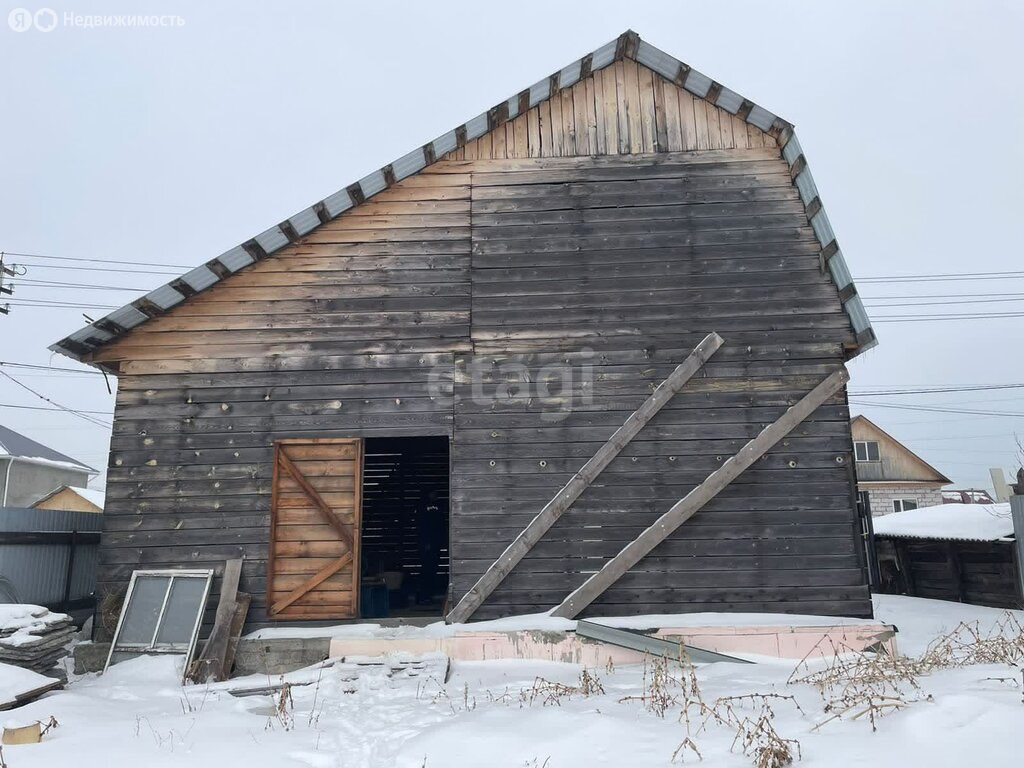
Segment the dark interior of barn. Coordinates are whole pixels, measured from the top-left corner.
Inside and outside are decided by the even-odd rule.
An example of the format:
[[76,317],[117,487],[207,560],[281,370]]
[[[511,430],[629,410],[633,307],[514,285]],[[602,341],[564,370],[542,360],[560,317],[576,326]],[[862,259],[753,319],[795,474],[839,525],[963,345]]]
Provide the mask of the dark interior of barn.
[[363,491],[360,613],[363,618],[442,616],[449,582],[449,446],[447,437],[366,438],[362,486]]

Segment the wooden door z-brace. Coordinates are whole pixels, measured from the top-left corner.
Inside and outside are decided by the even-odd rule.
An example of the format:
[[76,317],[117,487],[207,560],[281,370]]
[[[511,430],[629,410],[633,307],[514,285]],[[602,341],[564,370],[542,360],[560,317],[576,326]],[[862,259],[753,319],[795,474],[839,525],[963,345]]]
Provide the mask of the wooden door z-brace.
[[594,455],[545,506],[462,598],[445,619],[450,623],[465,622],[562,515],[644,427],[724,343],[723,338],[713,331],[704,338],[687,358],[659,385],[645,402],[638,408]]
[[767,427],[669,510],[573,592],[567,596],[551,615],[572,619],[599,597],[617,580],[759,459],[825,402],[843,387],[849,378],[847,371],[841,367],[816,386],[813,390],[786,411],[778,420]]

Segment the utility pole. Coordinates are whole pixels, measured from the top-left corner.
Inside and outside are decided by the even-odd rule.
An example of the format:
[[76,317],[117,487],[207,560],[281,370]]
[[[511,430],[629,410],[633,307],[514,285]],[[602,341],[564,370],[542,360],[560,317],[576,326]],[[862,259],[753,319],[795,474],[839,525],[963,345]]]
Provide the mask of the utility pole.
[[[0,296],[13,294],[13,286],[4,285],[4,277],[14,277],[16,273],[15,269],[4,264],[4,253],[0,251]],[[9,314],[10,308],[9,304],[0,305],[0,314]]]
[[1019,590],[1018,599],[1018,607],[1024,608],[1024,466],[1018,470],[1016,478],[1017,482],[1011,486],[1012,494],[1010,498],[1011,516],[1014,528],[1018,585]]

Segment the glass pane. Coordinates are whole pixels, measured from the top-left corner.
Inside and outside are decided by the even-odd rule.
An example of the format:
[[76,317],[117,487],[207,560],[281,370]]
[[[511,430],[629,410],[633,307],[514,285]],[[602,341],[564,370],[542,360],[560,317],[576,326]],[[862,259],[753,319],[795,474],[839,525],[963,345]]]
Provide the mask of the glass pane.
[[856,442],[855,445],[855,457],[856,461],[866,461],[866,444],[862,442]]
[[111,655],[110,662],[111,666],[126,660],[137,658],[141,656],[147,655],[147,653],[142,651],[116,651]]
[[185,646],[185,651],[191,640],[196,618],[203,609],[203,597],[207,582],[206,578],[180,577],[174,579],[169,600],[157,637],[157,644],[179,644]]
[[869,461],[880,461],[879,445],[877,442],[867,442],[867,453]]
[[143,576],[137,578],[128,603],[125,608],[124,618],[118,640],[118,644],[139,644],[150,646],[170,580],[167,576]]
[[917,502],[912,500],[903,500],[903,511],[909,510],[913,510],[918,508]]

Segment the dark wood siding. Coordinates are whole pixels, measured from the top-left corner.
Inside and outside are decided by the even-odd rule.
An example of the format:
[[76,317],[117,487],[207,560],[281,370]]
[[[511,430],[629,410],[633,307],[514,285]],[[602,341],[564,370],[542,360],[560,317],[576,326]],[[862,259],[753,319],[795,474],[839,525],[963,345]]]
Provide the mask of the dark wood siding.
[[1024,608],[1024,597],[1020,592],[1013,542],[982,542],[880,537],[876,541],[882,576],[881,591],[951,601],[960,601],[977,605],[1007,608]]
[[[248,630],[266,623],[266,586],[274,439],[440,435],[452,438],[451,563],[454,597],[462,594],[534,515],[709,331],[721,333],[727,343],[623,452],[486,603],[474,618],[547,609],[842,363],[853,335],[779,150],[765,137],[710,150],[609,157],[444,160],[98,352],[93,359],[119,365],[121,373],[112,441],[100,588],[115,591],[139,566],[212,565],[245,554],[242,589],[254,595]],[[861,554],[856,547],[850,434],[845,396],[837,395],[590,607],[589,614],[723,610],[869,615],[870,604]],[[479,147],[459,157],[488,157]]]
[[[253,593],[248,629],[267,623],[266,585],[274,440],[292,438],[451,435],[453,412],[451,380],[455,350],[469,350],[469,194],[463,177],[446,175],[416,178],[364,205],[348,228],[325,228],[284,257],[271,258],[219,285],[106,352],[122,360],[112,441],[99,582],[101,591],[119,590],[137,567],[222,566],[224,558],[244,556],[242,589]],[[380,231],[399,233],[385,243]]]
[[[477,619],[547,608],[561,599],[842,362],[844,344],[853,339],[835,290],[818,265],[818,249],[777,152],[761,150],[656,161],[646,158],[521,165],[473,176],[472,356],[457,355],[453,479],[453,568],[456,596],[465,592],[533,516],[710,330],[725,336],[725,346],[599,477],[476,613]],[[848,413],[843,395],[832,400],[616,584],[586,612],[591,615],[688,610],[786,611],[870,615],[861,553],[855,548]]]

